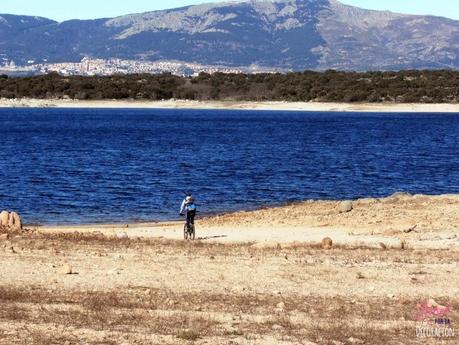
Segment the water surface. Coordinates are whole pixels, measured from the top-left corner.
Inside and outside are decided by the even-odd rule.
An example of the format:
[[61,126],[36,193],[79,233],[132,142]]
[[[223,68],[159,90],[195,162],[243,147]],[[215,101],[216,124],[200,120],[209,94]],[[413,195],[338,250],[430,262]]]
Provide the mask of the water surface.
[[206,213],[246,209],[308,199],[335,199],[385,196],[397,191],[432,194],[459,193],[459,114],[298,113],[292,112],[189,110],[76,109],[0,109],[0,142],[2,157],[0,161],[0,209],[18,210],[28,223],[45,224],[119,222],[176,219],[183,191],[191,191],[196,195],[201,209]]

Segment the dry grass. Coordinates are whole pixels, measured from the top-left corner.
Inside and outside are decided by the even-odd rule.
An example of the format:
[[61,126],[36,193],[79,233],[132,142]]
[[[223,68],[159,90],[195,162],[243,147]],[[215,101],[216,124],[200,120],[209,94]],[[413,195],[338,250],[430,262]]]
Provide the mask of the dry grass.
[[[91,291],[87,292],[58,290],[48,290],[42,287],[31,287],[27,289],[19,290],[13,286],[0,286],[0,321],[33,325],[43,324],[61,326],[74,329],[88,329],[96,331],[120,332],[135,338],[135,334],[151,334],[176,337],[174,339],[194,342],[215,337],[241,337],[248,338],[264,336],[273,336],[279,339],[288,339],[294,343],[301,340],[308,339],[320,344],[332,344],[334,340],[347,343],[350,337],[357,338],[368,344],[392,344],[394,339],[400,339],[405,344],[418,344],[412,340],[414,328],[403,321],[389,327],[377,328],[377,324],[396,320],[411,320],[418,300],[374,298],[356,301],[341,297],[307,296],[283,296],[276,294],[252,294],[248,295],[179,293],[144,287],[133,287],[128,291]],[[36,330],[30,334],[33,344],[59,344],[73,339],[71,335],[47,335]],[[229,331],[224,319],[217,315],[228,315],[238,322],[232,323]],[[452,301],[453,310],[459,310],[459,299]],[[356,318],[365,321],[364,326],[352,324]],[[277,311],[276,307],[281,301],[285,306],[282,312]],[[452,300],[438,299],[438,303],[451,303]],[[106,344],[116,341],[108,337]],[[254,315],[264,315],[259,321]]]
[[[36,232],[26,231],[10,236],[9,243],[32,250],[43,250],[52,248],[62,251],[87,251],[89,246],[94,250],[117,251],[125,249],[140,250],[153,250],[159,254],[166,251],[170,252],[178,250],[189,255],[207,255],[213,258],[220,256],[249,255],[277,255],[285,256],[285,254],[296,255],[314,255],[327,253],[332,257],[346,256],[351,259],[367,256],[382,261],[389,261],[398,254],[401,262],[415,261],[420,264],[428,252],[429,261],[437,256],[439,263],[445,261],[457,258],[457,254],[448,250],[434,249],[427,249],[422,251],[397,247],[389,247],[385,250],[364,245],[334,245],[330,251],[324,251],[319,243],[295,243],[287,245],[262,248],[253,247],[253,243],[225,243],[198,241],[188,241],[159,238],[122,238],[105,236],[101,233],[67,233],[45,234]],[[434,255],[437,253],[442,255]]]
[[[205,344],[255,344],[263,342],[296,344],[309,341],[319,344],[351,344],[353,337],[367,344],[419,344],[412,321],[414,309],[422,296],[414,289],[412,297],[409,289],[419,287],[410,281],[413,274],[427,287],[422,290],[448,288],[444,280],[456,271],[457,252],[446,250],[421,250],[390,248],[384,250],[362,246],[338,246],[326,251],[316,244],[297,244],[258,249],[250,244],[228,244],[159,239],[140,239],[107,237],[100,233],[44,234],[26,231],[10,237],[0,250],[0,258],[17,270],[5,266],[0,272],[6,275],[0,284],[0,345],[33,344],[79,344],[82,338],[88,344]],[[436,292],[435,301],[459,311],[459,300],[454,296],[440,298]],[[70,262],[80,275],[61,275],[56,268],[63,262]],[[403,283],[403,293],[395,293],[390,285],[393,277],[394,284]],[[345,290],[353,284],[358,287],[348,294]],[[336,295],[328,288],[329,284],[337,287]],[[184,260],[195,264],[183,268]],[[376,290],[369,294],[367,289],[371,284]],[[9,251],[9,246],[16,248],[16,254]],[[359,271],[365,279],[355,278]],[[453,321],[459,317],[457,313],[452,315]]]

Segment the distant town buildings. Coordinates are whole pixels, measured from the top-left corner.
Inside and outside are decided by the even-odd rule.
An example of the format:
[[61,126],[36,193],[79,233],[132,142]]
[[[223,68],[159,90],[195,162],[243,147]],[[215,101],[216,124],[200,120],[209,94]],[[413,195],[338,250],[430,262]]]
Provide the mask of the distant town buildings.
[[180,76],[195,76],[202,72],[212,74],[217,72],[228,73],[271,73],[276,71],[256,66],[235,68],[222,66],[209,66],[191,63],[176,61],[157,61],[153,62],[145,61],[114,59],[99,59],[84,57],[80,62],[74,63],[47,63],[35,64],[35,60],[30,60],[26,66],[16,66],[15,62],[3,59],[0,63],[0,72],[8,74],[43,74],[55,72],[65,76],[79,75],[86,76],[108,76],[118,74],[154,74],[169,73]]

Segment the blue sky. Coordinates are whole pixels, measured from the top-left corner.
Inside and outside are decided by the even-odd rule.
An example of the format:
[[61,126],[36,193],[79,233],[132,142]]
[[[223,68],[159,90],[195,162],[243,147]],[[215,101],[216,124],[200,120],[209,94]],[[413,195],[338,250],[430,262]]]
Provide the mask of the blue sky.
[[[0,13],[6,13],[32,15],[42,16],[61,21],[74,18],[81,19],[112,17],[124,14],[142,12],[160,9],[184,6],[206,2],[220,2],[218,1],[192,0],[173,0],[163,1],[141,0],[0,0]],[[459,0],[341,0],[341,2],[361,7],[382,10],[390,10],[396,12],[419,14],[430,14],[444,16],[456,19],[459,19]]]

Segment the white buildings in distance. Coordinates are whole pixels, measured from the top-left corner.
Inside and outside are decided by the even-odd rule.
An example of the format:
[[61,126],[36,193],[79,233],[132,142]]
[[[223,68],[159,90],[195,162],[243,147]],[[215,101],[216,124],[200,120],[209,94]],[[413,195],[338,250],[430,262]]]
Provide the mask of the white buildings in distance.
[[272,73],[277,71],[271,70],[257,66],[234,68],[222,66],[207,66],[198,64],[175,61],[158,61],[154,62],[116,59],[108,59],[108,60],[85,57],[79,62],[75,63],[43,63],[37,64],[32,60],[28,61],[27,66],[18,66],[12,61],[4,60],[2,65],[0,65],[0,72],[7,74],[45,74],[55,72],[65,76],[77,75],[88,76],[107,76],[119,74],[153,74],[170,73],[174,75],[185,76],[196,76],[202,72],[212,74],[217,72],[228,73]]

